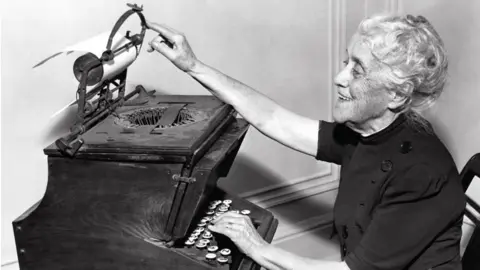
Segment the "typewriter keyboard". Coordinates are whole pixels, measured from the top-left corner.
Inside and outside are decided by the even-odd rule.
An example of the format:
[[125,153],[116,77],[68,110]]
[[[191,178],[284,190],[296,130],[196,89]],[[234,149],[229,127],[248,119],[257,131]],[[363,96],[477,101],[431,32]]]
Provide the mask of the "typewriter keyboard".
[[[208,226],[213,219],[228,211],[236,212],[245,215],[251,215],[251,211],[248,209],[240,209],[236,208],[234,202],[232,205],[232,200],[227,199],[223,200],[215,200],[211,201],[203,212],[204,214],[191,228],[185,239],[182,239],[180,244],[183,253],[193,257],[198,260],[203,261],[213,266],[218,266],[232,264],[235,259],[235,254],[239,253],[238,249],[229,238],[223,235],[209,231]],[[252,219],[254,226],[258,227],[254,219]]]

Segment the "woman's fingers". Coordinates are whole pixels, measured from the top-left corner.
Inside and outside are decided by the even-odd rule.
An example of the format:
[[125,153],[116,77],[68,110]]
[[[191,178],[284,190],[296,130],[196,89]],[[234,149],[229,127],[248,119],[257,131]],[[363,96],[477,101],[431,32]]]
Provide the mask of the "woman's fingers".
[[174,39],[175,36],[180,34],[178,32],[167,26],[147,21],[146,23],[148,28],[156,32],[161,36],[170,42],[173,43]]

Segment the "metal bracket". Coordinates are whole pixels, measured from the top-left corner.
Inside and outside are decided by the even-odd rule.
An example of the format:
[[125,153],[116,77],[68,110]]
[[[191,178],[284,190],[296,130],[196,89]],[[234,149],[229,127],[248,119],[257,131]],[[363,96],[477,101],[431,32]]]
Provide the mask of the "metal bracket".
[[192,183],[196,182],[196,178],[192,177],[184,177],[177,174],[174,174],[172,177],[173,180],[175,181],[188,183]]

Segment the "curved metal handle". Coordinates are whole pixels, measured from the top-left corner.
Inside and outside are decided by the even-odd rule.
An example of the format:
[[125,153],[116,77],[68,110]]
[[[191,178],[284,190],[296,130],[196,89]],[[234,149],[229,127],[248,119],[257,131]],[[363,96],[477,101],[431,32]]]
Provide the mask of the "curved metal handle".
[[136,13],[139,17],[141,21],[142,30],[140,34],[142,42],[146,31],[147,26],[146,25],[146,21],[144,16],[141,12],[144,10],[142,8],[135,4],[127,4],[127,5],[132,8],[126,12],[119,18],[114,26],[110,35],[109,38],[107,45],[106,50],[102,55],[101,60],[104,61],[108,61],[113,60],[113,53],[111,49],[113,40],[113,38],[118,31],[122,25],[127,19],[131,15]]

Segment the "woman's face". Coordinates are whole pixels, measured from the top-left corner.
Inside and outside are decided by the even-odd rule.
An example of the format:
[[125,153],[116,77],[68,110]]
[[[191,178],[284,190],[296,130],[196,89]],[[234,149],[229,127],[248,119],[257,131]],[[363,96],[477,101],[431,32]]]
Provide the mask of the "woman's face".
[[356,33],[351,40],[347,52],[347,57],[344,62],[345,66],[337,75],[334,80],[337,87],[336,100],[333,112],[333,117],[336,122],[350,124],[356,126],[362,126],[370,120],[382,117],[388,109],[388,104],[391,100],[389,93],[381,82],[381,75],[386,72],[385,67],[383,67],[376,61],[371,53],[369,47],[361,40],[363,39]]

